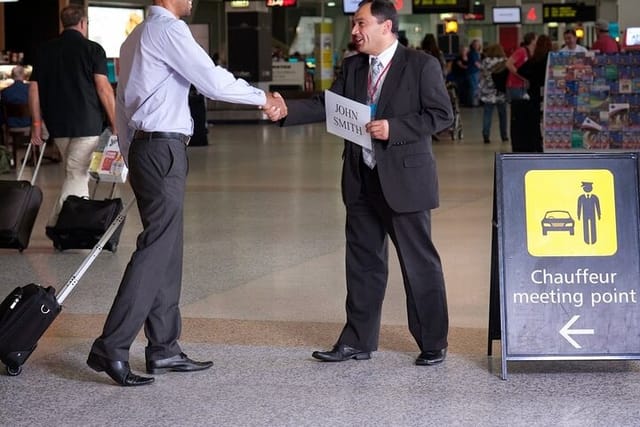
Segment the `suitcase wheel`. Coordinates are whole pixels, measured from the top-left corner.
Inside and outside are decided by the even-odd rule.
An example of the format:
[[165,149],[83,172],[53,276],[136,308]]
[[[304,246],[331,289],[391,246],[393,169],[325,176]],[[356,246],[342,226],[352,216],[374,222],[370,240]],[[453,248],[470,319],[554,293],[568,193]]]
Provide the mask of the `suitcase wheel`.
[[7,364],[6,369],[6,371],[9,376],[19,376],[22,371],[22,367],[20,366],[8,366]]

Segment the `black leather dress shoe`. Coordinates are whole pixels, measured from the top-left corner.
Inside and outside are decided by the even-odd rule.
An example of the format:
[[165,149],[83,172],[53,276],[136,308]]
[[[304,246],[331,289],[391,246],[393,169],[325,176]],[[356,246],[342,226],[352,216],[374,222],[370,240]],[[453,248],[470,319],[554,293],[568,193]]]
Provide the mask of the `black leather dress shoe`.
[[423,351],[416,359],[415,364],[420,366],[433,365],[438,364],[444,361],[446,357],[447,348],[439,350],[433,351]]
[[146,361],[146,368],[148,374],[162,374],[168,372],[189,372],[205,370],[213,366],[213,361],[200,362],[192,360],[183,353],[166,359]]
[[371,353],[367,352],[342,344],[336,344],[331,351],[324,352],[320,351],[315,351],[312,353],[312,357],[319,360],[329,362],[342,362],[350,359],[363,360],[371,359]]
[[94,353],[90,353],[87,360],[87,365],[97,372],[104,372],[117,383],[122,386],[138,386],[150,384],[154,382],[154,378],[138,376],[138,375],[132,373],[128,362],[124,361],[113,361],[100,356]]

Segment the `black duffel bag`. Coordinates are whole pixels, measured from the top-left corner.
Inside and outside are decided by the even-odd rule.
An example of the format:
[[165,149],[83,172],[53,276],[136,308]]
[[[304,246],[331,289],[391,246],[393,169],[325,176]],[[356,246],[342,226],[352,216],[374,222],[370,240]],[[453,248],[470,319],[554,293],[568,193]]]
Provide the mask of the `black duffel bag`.
[[[121,198],[94,200],[71,195],[66,198],[61,210],[55,227],[46,227],[46,234],[53,242],[55,248],[59,250],[72,249],[92,249],[106,231],[122,209],[123,205]],[[116,252],[124,221],[105,245],[103,249]]]

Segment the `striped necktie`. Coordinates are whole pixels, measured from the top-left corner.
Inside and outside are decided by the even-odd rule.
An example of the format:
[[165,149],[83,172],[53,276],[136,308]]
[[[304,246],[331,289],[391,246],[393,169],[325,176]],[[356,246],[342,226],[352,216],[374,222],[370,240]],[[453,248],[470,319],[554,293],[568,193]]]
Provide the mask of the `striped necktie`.
[[[378,80],[383,69],[381,61],[377,57],[372,57],[371,60],[369,72],[370,75],[368,81],[369,81],[367,99],[369,105],[375,104],[379,95],[381,85]],[[373,150],[362,147],[363,162],[372,170],[376,165],[375,154]],[[373,114],[374,109],[372,107],[372,115],[371,119],[374,119]],[[373,92],[369,91],[373,90]]]

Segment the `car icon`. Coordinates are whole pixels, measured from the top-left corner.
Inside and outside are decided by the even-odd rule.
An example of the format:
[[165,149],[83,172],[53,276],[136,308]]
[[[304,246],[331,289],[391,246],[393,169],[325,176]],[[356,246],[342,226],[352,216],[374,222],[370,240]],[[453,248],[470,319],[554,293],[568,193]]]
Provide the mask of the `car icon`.
[[560,210],[554,210],[546,212],[541,222],[542,228],[542,234],[546,236],[549,231],[569,231],[569,235],[574,235],[575,222],[568,211]]

